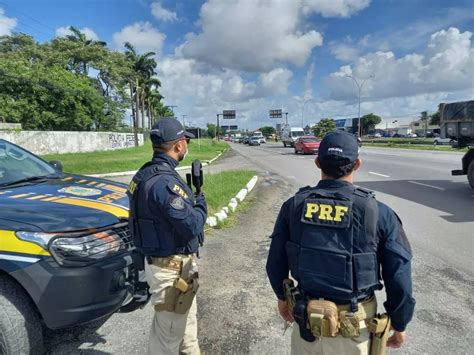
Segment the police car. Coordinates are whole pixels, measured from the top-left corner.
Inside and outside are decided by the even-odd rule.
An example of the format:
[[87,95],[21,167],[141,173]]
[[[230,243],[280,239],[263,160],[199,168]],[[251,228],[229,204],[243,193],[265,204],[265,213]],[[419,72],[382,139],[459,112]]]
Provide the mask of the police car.
[[126,186],[108,181],[63,173],[59,162],[47,162],[22,148],[0,138],[0,354],[27,353],[40,353],[42,346],[42,330],[44,326],[53,329],[67,327],[92,321],[119,311],[130,311],[144,305],[148,299],[148,292],[139,281],[138,272],[143,266],[142,258],[134,248],[128,226],[128,199],[126,195]]

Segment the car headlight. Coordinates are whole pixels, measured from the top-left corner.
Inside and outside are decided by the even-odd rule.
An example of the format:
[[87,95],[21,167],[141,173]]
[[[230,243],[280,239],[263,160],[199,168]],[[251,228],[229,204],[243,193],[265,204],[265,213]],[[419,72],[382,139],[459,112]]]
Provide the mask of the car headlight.
[[57,262],[61,265],[68,266],[83,266],[121,251],[130,248],[131,244],[130,234],[127,228],[116,228],[87,234],[69,233],[60,234],[17,232],[16,234],[20,239],[38,244],[49,251]]

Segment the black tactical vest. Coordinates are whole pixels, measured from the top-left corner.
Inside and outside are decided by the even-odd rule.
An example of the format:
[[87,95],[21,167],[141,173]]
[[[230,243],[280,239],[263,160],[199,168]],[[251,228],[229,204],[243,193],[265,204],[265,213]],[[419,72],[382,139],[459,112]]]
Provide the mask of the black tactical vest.
[[299,191],[294,197],[294,210],[290,218],[291,230],[290,239],[286,245],[289,266],[292,275],[298,282],[300,287],[308,296],[316,298],[325,298],[340,303],[354,303],[363,298],[371,295],[377,289],[381,289],[379,266],[377,255],[378,236],[377,231],[378,207],[373,192],[353,186],[352,194],[350,189],[336,189],[306,188]]
[[155,180],[161,175],[165,174],[170,175],[176,175],[179,180],[179,176],[167,163],[151,161],[145,164],[134,177],[131,182],[127,191],[130,201],[129,225],[136,248],[146,255],[162,257],[179,254],[189,254],[197,251],[199,240],[192,241],[195,245],[191,245],[183,240],[173,231],[173,227],[162,217],[155,211],[150,210],[148,200],[150,196],[150,190],[153,185]]

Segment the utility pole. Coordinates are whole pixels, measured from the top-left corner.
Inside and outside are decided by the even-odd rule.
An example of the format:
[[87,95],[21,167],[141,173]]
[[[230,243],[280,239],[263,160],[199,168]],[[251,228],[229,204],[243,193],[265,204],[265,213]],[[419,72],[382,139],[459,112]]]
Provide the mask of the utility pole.
[[173,117],[175,117],[174,112],[174,108],[176,108],[179,106],[175,105],[168,105],[167,107],[171,108],[173,115]]
[[215,131],[215,136],[217,139],[218,142],[219,140],[219,133],[218,135],[219,129],[219,116],[222,114],[217,114],[217,123]]
[[184,129],[186,129],[185,120],[185,119],[187,115],[184,115],[183,113],[182,118],[183,124],[182,122]]
[[287,126],[288,124],[288,112],[285,112],[285,120]]

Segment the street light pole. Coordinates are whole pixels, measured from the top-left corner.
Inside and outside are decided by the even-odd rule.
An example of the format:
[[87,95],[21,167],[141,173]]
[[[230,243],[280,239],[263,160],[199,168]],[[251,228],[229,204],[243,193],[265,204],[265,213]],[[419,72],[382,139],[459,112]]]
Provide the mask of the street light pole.
[[219,127],[219,116],[222,114],[217,114],[217,123],[215,131],[215,136],[217,139],[218,142],[219,140],[219,133],[218,135]]
[[185,121],[185,119],[187,115],[184,115],[183,113],[182,117],[183,123],[183,127],[186,128]]
[[285,112],[285,118],[286,116],[285,120],[287,126],[288,124],[288,112]]
[[363,80],[361,84],[356,80],[356,78],[351,75],[346,75],[346,77],[351,78],[355,83],[358,89],[358,135],[361,139],[362,138],[362,134],[361,115],[361,93],[363,86],[367,80],[373,78],[374,76],[372,75],[368,78]]

